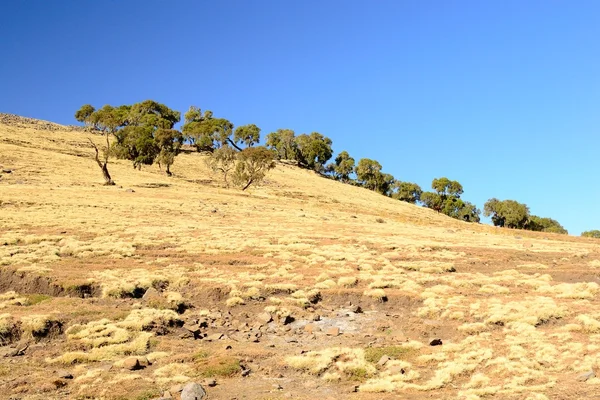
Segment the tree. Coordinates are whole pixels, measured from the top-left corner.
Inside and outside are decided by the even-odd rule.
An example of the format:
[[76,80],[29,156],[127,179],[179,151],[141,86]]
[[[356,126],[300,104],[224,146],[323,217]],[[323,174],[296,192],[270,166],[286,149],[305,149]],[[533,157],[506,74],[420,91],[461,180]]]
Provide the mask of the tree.
[[531,215],[525,229],[536,231],[563,234],[568,234],[568,231],[557,221],[551,218],[542,217]]
[[298,160],[298,150],[295,138],[295,131],[288,129],[278,129],[277,131],[269,133],[266,138],[266,147],[275,151],[278,159],[289,160]]
[[207,159],[207,164],[212,171],[221,173],[226,186],[229,186],[228,178],[228,174],[235,168],[238,154],[234,149],[229,146],[223,146],[212,153]]
[[156,131],[154,137],[159,150],[157,161],[159,166],[164,165],[168,176],[172,176],[170,169],[170,167],[174,162],[175,157],[181,152],[181,148],[184,142],[183,134],[179,131],[174,129],[165,129],[161,128]]
[[596,238],[600,238],[600,230],[592,230],[588,231],[585,231],[581,233],[582,238],[583,237]]
[[530,217],[528,205],[512,200],[505,200],[501,201],[495,198],[491,198],[484,205],[484,216],[488,217],[491,216],[492,221],[495,226],[505,227],[517,229],[524,229],[527,225]]
[[347,151],[343,151],[338,154],[333,163],[328,164],[326,170],[334,174],[335,179],[340,181],[346,183],[350,181],[350,175],[354,172],[355,164],[355,160],[351,157]]
[[89,105],[85,105],[76,112],[75,116],[78,121],[82,121],[100,131],[105,136],[106,146],[103,150],[103,155],[101,159],[100,155],[100,151],[95,143],[91,139],[89,140],[95,151],[95,160],[102,171],[103,177],[105,181],[105,185],[113,185],[115,184],[108,170],[108,165],[111,149],[110,137],[115,135],[118,129],[126,124],[126,109],[122,107],[117,108],[107,105],[96,111],[91,111],[95,109]]
[[75,119],[80,122],[85,123],[86,126],[90,127],[94,124],[92,124],[92,120],[91,118],[95,111],[95,109],[92,105],[88,104],[84,105],[80,108],[80,109],[76,111],[75,115]]
[[376,161],[371,159],[364,158],[359,160],[358,164],[356,165],[355,172],[358,180],[362,185],[364,187],[370,190],[377,190],[378,184],[382,179],[381,175],[382,175],[381,171],[382,167],[380,163]]
[[330,160],[333,154],[332,145],[332,140],[317,132],[313,132],[309,135],[303,134],[295,138],[296,145],[298,150],[297,154],[300,164],[317,171],[322,171],[326,162]]
[[463,194],[463,186],[457,181],[453,181],[445,177],[433,179],[432,184],[433,192],[423,192],[420,196],[420,202],[426,207],[449,216],[453,218],[463,220],[469,222],[480,222],[479,214],[482,212],[476,206],[469,202],[463,200],[459,197]]
[[184,123],[182,130],[186,140],[190,141],[196,148],[198,152],[212,152],[216,149],[228,144],[241,151],[241,149],[231,138],[233,131],[233,124],[228,120],[224,118],[214,118],[212,111],[205,111],[203,114],[198,107],[191,106],[184,116]]
[[267,171],[275,167],[274,159],[275,155],[272,151],[264,147],[261,146],[257,147],[248,147],[237,154],[237,161],[235,169],[233,173],[233,182],[237,185],[242,186],[242,190],[246,190],[251,184],[261,182],[264,178]]
[[414,183],[406,182],[396,181],[393,186],[392,198],[414,204],[421,200],[422,188],[421,190],[420,186]]
[[260,141],[260,128],[254,124],[250,124],[237,127],[234,132],[234,141],[236,144],[243,143],[247,147],[251,147],[256,144]]
[[130,106],[126,116],[127,126],[115,133],[116,142],[113,146],[114,151],[118,158],[127,159],[133,162],[134,168],[139,168],[143,165],[151,165],[157,160],[166,166],[166,173],[171,176],[170,167],[173,163],[175,156],[179,153],[184,139],[182,133],[172,128],[180,119],[180,113],[171,109],[165,105],[152,100],[147,100]]

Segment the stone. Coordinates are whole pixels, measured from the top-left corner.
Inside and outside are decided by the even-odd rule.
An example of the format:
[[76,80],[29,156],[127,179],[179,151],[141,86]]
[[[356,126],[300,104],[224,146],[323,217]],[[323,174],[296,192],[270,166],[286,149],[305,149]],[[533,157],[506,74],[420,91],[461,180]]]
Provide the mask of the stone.
[[265,312],[257,315],[256,320],[263,325],[265,325],[269,323],[273,320],[271,314],[267,312]]
[[64,370],[59,370],[57,373],[57,377],[63,379],[73,379],[73,375],[68,371]]
[[315,331],[316,327],[314,324],[306,324],[304,328],[304,332],[311,334]]
[[363,309],[358,305],[351,307],[351,311],[356,314],[358,314],[363,313]]
[[294,320],[293,316],[287,315],[286,316],[281,318],[280,321],[283,325],[286,325],[292,323]]
[[379,366],[383,366],[390,360],[389,356],[385,355],[383,355],[380,359],[377,364]]
[[286,343],[298,343],[298,340],[294,337],[286,337],[285,339]]
[[193,382],[185,385],[181,393],[181,400],[203,400],[206,396],[206,392],[202,386],[197,383]]
[[152,287],[151,287],[146,290],[146,291],[142,297],[142,300],[147,303],[150,302],[161,302],[165,299],[163,297],[158,290]]
[[241,373],[242,377],[246,377],[250,374],[251,370],[249,369],[243,369]]
[[141,356],[142,357],[138,357],[138,360],[140,367],[144,368],[150,366],[151,364],[147,357]]
[[216,341],[220,340],[223,336],[223,334],[221,333],[217,333],[209,335],[205,338],[205,340],[210,341]]
[[130,193],[134,193],[136,191],[130,188],[128,188],[127,190],[126,188],[126,192]]
[[438,346],[443,344],[442,340],[440,339],[435,339],[430,342],[430,346]]
[[272,387],[276,390],[283,390],[283,388],[280,384],[276,383],[277,384],[273,384]]
[[577,380],[581,382],[585,382],[590,379],[595,377],[595,373],[591,370],[587,372],[582,374],[577,377]]
[[340,335],[340,331],[339,327],[331,327],[327,329],[326,334],[326,335],[331,336],[336,336]]
[[175,384],[177,385],[173,385],[169,390],[169,392],[174,393],[179,393],[183,391],[184,385],[180,384]]
[[11,169],[2,169],[2,172],[5,173],[9,174],[13,172],[12,171]]
[[213,378],[206,378],[203,383],[207,386],[209,387],[213,387],[217,385],[217,383],[215,379]]
[[142,368],[137,357],[129,357],[123,361],[123,368],[130,370],[137,370]]

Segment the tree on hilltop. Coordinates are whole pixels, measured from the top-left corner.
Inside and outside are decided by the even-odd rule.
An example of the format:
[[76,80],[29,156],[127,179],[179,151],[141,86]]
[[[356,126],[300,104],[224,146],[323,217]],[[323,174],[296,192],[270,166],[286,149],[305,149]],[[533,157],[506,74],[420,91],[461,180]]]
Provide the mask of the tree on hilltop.
[[296,146],[298,150],[296,154],[297,158],[301,165],[320,172],[323,171],[325,163],[330,160],[333,154],[331,139],[317,132],[312,132],[310,135],[306,134],[302,134],[295,138]]
[[276,152],[277,158],[281,160],[298,160],[298,150],[294,131],[290,129],[278,129],[277,131],[269,133],[266,137],[266,147]]
[[420,186],[414,183],[406,182],[396,181],[393,186],[393,191],[391,197],[395,199],[413,204],[416,204],[421,198],[422,190]]
[[505,200],[501,201],[495,198],[491,198],[484,205],[484,216],[490,217],[491,215],[492,223],[496,226],[518,229],[525,229],[528,223],[530,216],[529,209],[527,205],[518,202],[514,200]]
[[592,230],[588,231],[585,231],[581,233],[581,236],[584,237],[596,238],[600,238],[600,230]]
[[347,183],[351,180],[350,175],[354,173],[355,165],[355,160],[351,157],[347,151],[341,151],[334,160],[334,161],[326,166],[326,171],[332,173],[335,179],[342,182]]
[[445,177],[433,179],[432,184],[433,192],[423,192],[420,196],[420,202],[426,207],[451,217],[469,222],[479,222],[481,211],[473,204],[460,198],[464,191],[462,186],[458,181],[454,181]]

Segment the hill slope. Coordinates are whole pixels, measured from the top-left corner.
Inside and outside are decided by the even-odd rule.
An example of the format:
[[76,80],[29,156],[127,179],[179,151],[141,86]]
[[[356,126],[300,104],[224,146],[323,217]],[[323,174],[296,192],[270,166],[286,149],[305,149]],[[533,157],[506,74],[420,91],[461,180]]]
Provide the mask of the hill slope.
[[[304,398],[349,396],[356,399],[417,398],[583,398],[594,392],[598,377],[580,383],[576,377],[593,368],[600,353],[600,315],[596,310],[600,253],[597,240],[510,230],[466,223],[356,187],[335,182],[280,162],[263,185],[244,192],[223,187],[204,165],[203,156],[190,152],[177,157],[169,178],[154,166],[137,171],[127,161],[112,161],[109,167],[117,186],[104,187],[88,139],[101,143],[101,137],[73,128],[0,114],[0,171],[0,205],[0,294],[0,352],[10,354],[29,344],[21,356],[0,358],[0,398],[153,398],[177,384],[216,376],[217,386],[206,388],[212,398]],[[152,363],[143,369],[123,369],[123,363]],[[57,372],[66,368],[76,379],[62,379]],[[442,346],[429,346],[432,339],[442,339]],[[390,361],[376,363],[386,354]]]

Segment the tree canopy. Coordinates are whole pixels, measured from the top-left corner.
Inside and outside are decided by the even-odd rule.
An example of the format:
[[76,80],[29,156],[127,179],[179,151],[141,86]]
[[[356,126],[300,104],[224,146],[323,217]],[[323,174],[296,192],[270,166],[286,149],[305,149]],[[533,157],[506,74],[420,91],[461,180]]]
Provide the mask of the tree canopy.
[[421,193],[420,198],[421,203],[426,207],[454,218],[470,222],[479,222],[481,211],[473,204],[464,200],[460,197],[463,193],[463,187],[458,181],[454,181],[445,177],[433,179],[432,184],[433,192],[425,192]]
[[592,230],[588,231],[585,231],[581,233],[581,236],[584,237],[596,238],[600,238],[600,230]]

